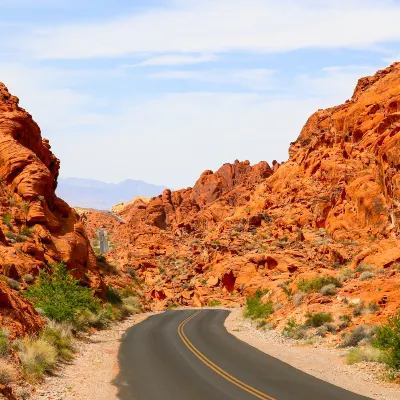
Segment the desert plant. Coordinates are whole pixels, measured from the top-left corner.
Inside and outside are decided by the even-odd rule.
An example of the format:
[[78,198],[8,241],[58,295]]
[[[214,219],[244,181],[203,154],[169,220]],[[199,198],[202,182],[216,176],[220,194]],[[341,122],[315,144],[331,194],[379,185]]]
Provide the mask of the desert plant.
[[47,317],[59,322],[67,321],[72,323],[78,310],[88,310],[92,312],[97,312],[100,308],[100,302],[93,297],[93,293],[91,289],[80,285],[78,280],[72,277],[64,264],[59,263],[51,266],[52,274],[42,271],[40,272],[38,280],[32,285],[28,287],[25,296],[33,302],[34,306],[42,309]]
[[29,227],[25,225],[21,227],[19,231],[20,235],[27,236],[27,237],[31,237],[34,233],[34,229],[33,227]]
[[121,296],[117,289],[116,289],[111,286],[107,286],[106,289],[106,296],[107,302],[111,303],[109,304],[117,305],[122,304],[122,301]]
[[320,293],[325,296],[331,296],[335,294],[336,294],[336,286],[333,284],[329,284],[324,286],[320,289]]
[[45,328],[40,332],[40,338],[54,346],[57,350],[59,357],[65,360],[71,360],[73,357],[74,348],[73,343],[72,326],[68,324],[64,323],[58,323],[54,321],[49,321]]
[[344,281],[354,278],[355,275],[353,270],[351,268],[347,267],[340,270],[340,278]]
[[361,342],[366,343],[370,341],[373,336],[374,332],[374,328],[368,325],[359,325],[349,334],[344,336],[340,344],[339,343],[339,347],[352,347],[356,346]]
[[297,324],[294,319],[289,319],[286,324],[286,325],[283,330],[283,335],[296,340],[299,340],[307,338],[307,328],[306,326]]
[[254,296],[247,297],[246,302],[246,307],[244,311],[244,316],[248,318],[254,319],[263,318],[268,318],[274,311],[272,302],[270,301],[264,303],[260,300],[266,292],[258,289]]
[[212,299],[208,301],[208,306],[213,307],[219,306],[221,305],[221,301],[217,299]]
[[0,357],[4,357],[8,355],[10,351],[10,344],[8,332],[5,328],[0,328]]
[[352,319],[350,315],[340,315],[339,318],[340,322],[339,327],[340,329],[344,329],[348,327]]
[[7,282],[9,287],[12,289],[17,290],[19,290],[19,282],[11,278],[8,278],[8,282]]
[[327,331],[330,333],[336,333],[337,327],[334,323],[329,322],[327,322],[322,326],[326,327]]
[[373,272],[365,271],[366,272],[362,272],[359,277],[359,280],[363,281],[366,280],[373,278],[376,275]]
[[332,317],[331,313],[322,313],[324,312],[316,313],[310,313],[309,311],[306,315],[306,320],[305,325],[308,326],[315,327],[319,327],[326,323],[327,322],[332,322]]
[[400,314],[396,315],[396,316],[389,318],[387,323],[377,328],[376,336],[374,342],[373,340],[373,345],[379,349],[386,351],[385,361],[388,367],[395,370],[400,370]]
[[3,214],[2,219],[3,222],[11,231],[13,227],[12,224],[12,220],[13,218],[11,214],[9,213],[4,215]]
[[372,271],[376,268],[374,266],[369,264],[361,263],[356,268],[356,272],[363,272],[368,271]]
[[35,279],[33,275],[31,274],[25,274],[23,277],[24,282],[27,283],[32,283]]
[[300,290],[305,293],[315,292],[321,290],[324,286],[332,284],[336,287],[341,287],[341,283],[339,279],[335,277],[329,276],[321,276],[311,279],[304,279],[300,281],[297,285],[299,290]]
[[40,338],[36,339],[27,337],[19,341],[18,346],[18,353],[24,373],[31,379],[35,380],[41,377],[45,372],[50,372],[55,368],[57,361],[57,350],[54,345]]
[[303,298],[303,294],[301,293],[296,293],[293,297],[293,301],[296,307],[299,307],[301,305]]
[[350,350],[347,356],[347,364],[353,364],[365,361],[372,362],[382,362],[384,358],[383,352],[376,348],[370,346],[358,347]]
[[0,359],[0,384],[3,385],[8,385],[15,381],[17,378],[17,373],[15,369],[10,363],[10,362],[3,359]]
[[129,314],[135,314],[140,312],[141,310],[141,304],[138,298],[133,296],[130,296],[122,299],[122,306],[125,311]]

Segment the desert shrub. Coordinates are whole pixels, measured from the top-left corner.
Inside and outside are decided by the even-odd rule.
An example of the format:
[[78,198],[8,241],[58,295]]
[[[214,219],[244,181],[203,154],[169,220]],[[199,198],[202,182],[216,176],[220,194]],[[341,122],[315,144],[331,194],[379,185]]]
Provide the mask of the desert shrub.
[[40,378],[45,372],[50,372],[55,368],[57,361],[57,350],[55,346],[42,338],[36,339],[27,337],[19,341],[18,345],[18,353],[24,373],[30,378],[34,380]]
[[19,235],[15,235],[15,238],[16,242],[21,243],[26,241],[27,237],[23,235],[17,234]]
[[5,233],[5,237],[8,237],[6,238],[13,240],[11,241],[16,241],[16,237],[13,232],[9,231]]
[[356,346],[361,342],[366,343],[370,341],[374,333],[374,331],[373,327],[366,325],[359,325],[349,334],[345,336],[344,337],[339,345],[341,347],[352,347]]
[[27,288],[25,296],[33,302],[34,306],[42,309],[45,315],[49,318],[59,322],[65,321],[74,322],[75,316],[79,310],[87,310],[93,312],[97,312],[100,308],[100,302],[93,297],[93,293],[91,289],[80,285],[78,280],[72,277],[63,263],[53,264],[51,275],[44,271],[40,272],[39,277],[35,283]]
[[324,312],[316,313],[312,313],[308,312],[306,315],[306,320],[305,325],[308,326],[315,327],[319,327],[326,323],[327,322],[332,322],[332,317],[331,313],[322,313]]
[[87,309],[78,310],[74,319],[74,325],[80,330],[85,331],[89,327],[100,329],[104,329],[109,326],[110,322],[110,314],[106,312],[102,311],[93,312]]
[[179,305],[175,303],[170,303],[172,304],[169,304],[167,308],[168,310],[172,310],[178,307],[179,307]]
[[296,340],[299,340],[307,338],[307,328],[306,326],[297,324],[294,319],[289,319],[284,329],[283,330],[283,335]]
[[254,296],[248,296],[246,300],[246,307],[244,311],[244,316],[248,318],[254,319],[263,318],[268,318],[274,311],[272,302],[270,301],[263,303],[260,298],[267,292],[265,291],[257,290]]
[[40,336],[41,339],[49,343],[55,347],[60,358],[66,360],[71,360],[73,357],[74,348],[73,344],[73,340],[72,329],[71,325],[64,323],[58,323],[54,321],[49,321],[46,327],[41,331]]
[[368,305],[367,305],[362,301],[354,307],[353,314],[355,316],[365,315],[372,314],[376,313],[380,308],[379,305],[373,302],[368,303]]
[[399,314],[391,318],[389,318],[388,323],[381,326],[377,328],[376,336],[374,342],[373,340],[373,345],[379,349],[386,351],[385,361],[388,367],[395,370],[400,370],[400,316]]
[[328,332],[327,326],[323,325],[317,328],[315,332],[317,336],[324,337],[325,337]]
[[293,301],[296,307],[299,307],[301,305],[303,298],[303,294],[299,293],[296,293],[293,297]]
[[22,235],[27,237],[31,237],[34,233],[34,229],[33,227],[29,227],[25,225],[21,227],[19,232],[21,236]]
[[363,272],[362,272],[358,279],[362,281],[367,280],[372,278],[376,275],[372,272],[367,271]]
[[339,279],[335,277],[329,276],[321,276],[308,280],[304,279],[299,282],[298,283],[298,289],[305,293],[320,291],[324,286],[332,284],[336,287],[341,287],[341,284]]
[[340,315],[339,318],[340,322],[339,327],[340,329],[344,329],[348,327],[352,319],[350,315]]
[[13,228],[12,223],[12,215],[8,213],[8,214],[3,215],[2,218],[3,223],[10,229],[12,229]]
[[11,278],[8,278],[8,282],[7,280],[8,285],[11,289],[18,290],[19,290],[20,286],[19,288],[19,282]]
[[356,272],[363,272],[368,271],[372,271],[376,268],[374,266],[369,264],[361,263],[356,268]]
[[10,343],[7,330],[3,328],[0,328],[0,357],[3,357],[8,355],[10,351]]
[[107,302],[111,303],[109,304],[117,305],[122,304],[122,301],[120,293],[116,289],[111,286],[107,286],[106,289],[106,296]]
[[135,314],[140,312],[141,310],[141,304],[138,298],[133,296],[125,297],[122,301],[122,306],[125,311],[129,314]]
[[325,296],[331,296],[335,294],[336,294],[336,286],[333,284],[329,284],[324,286],[320,289],[320,293]]
[[208,301],[208,306],[213,307],[219,306],[221,305],[221,301],[217,299],[212,299]]
[[336,333],[337,327],[334,323],[329,322],[327,322],[322,326],[326,327],[327,331],[330,333]]
[[376,348],[370,346],[358,347],[350,350],[347,356],[347,364],[353,364],[365,361],[372,362],[383,362],[384,357],[382,351]]
[[351,268],[347,267],[340,270],[340,278],[344,281],[351,279],[355,277],[354,271]]
[[15,369],[10,363],[11,362],[1,359],[0,360],[0,384],[3,385],[8,385],[15,381],[17,378],[17,373]]
[[29,274],[25,274],[23,277],[23,281],[26,283],[32,283],[35,279],[33,275]]

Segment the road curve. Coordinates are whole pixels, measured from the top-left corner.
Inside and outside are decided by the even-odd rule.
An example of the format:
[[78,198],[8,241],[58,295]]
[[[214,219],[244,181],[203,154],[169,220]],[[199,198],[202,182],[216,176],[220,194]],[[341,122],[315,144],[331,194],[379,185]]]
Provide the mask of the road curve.
[[258,399],[269,400],[361,400],[366,398],[320,380],[290,366],[262,352],[239,340],[227,332],[223,324],[230,311],[224,310],[177,310],[155,315],[129,329],[122,342],[118,356],[119,360],[120,372],[114,383],[118,386],[118,398],[124,400],[250,400]]

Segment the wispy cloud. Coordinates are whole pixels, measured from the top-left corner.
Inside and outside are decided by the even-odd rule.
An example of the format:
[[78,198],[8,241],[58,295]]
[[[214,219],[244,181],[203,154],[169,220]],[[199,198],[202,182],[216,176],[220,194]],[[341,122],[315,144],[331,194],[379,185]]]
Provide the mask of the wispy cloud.
[[275,70],[263,69],[259,69],[221,70],[190,71],[178,70],[172,70],[149,74],[150,77],[160,79],[173,79],[199,81],[223,84],[237,85],[257,91],[264,90],[270,90],[276,87],[276,82],[274,78]]
[[271,0],[198,0],[172,1],[174,6],[143,11],[119,18],[81,23],[59,25],[29,32],[29,41],[24,36],[12,42],[22,50],[42,59],[74,59],[100,57],[114,57],[139,53],[203,53],[214,54],[231,51],[275,52],[306,48],[364,48],[383,41],[400,40],[400,31],[397,24],[400,19],[400,5],[394,1],[352,0],[328,0],[323,2],[286,0],[278,2]]
[[190,55],[174,54],[169,54],[167,55],[158,56],[147,59],[139,63],[132,65],[124,65],[124,67],[141,67],[152,66],[156,67],[161,66],[178,66],[191,65],[210,62],[218,60],[218,56],[211,54]]

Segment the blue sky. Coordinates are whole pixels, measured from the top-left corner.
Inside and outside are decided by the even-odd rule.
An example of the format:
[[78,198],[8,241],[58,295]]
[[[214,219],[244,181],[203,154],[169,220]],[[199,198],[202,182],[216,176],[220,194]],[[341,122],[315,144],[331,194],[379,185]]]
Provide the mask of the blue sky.
[[40,125],[43,136],[50,140],[54,152],[61,160],[61,175],[92,178],[113,182],[131,178],[178,188],[192,185],[204,169],[216,169],[225,162],[248,159],[253,163],[263,160],[286,160],[289,143],[295,140],[309,115],[316,110],[342,103],[350,97],[358,78],[371,74],[400,58],[400,1],[344,0],[329,1],[305,0],[118,0],[114,1],[0,0],[0,78]]

